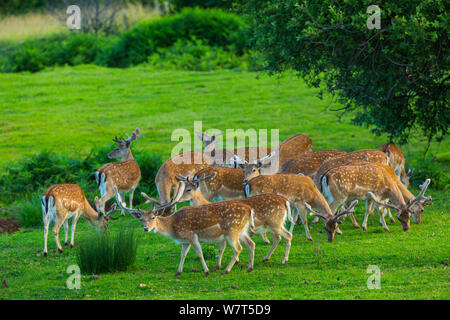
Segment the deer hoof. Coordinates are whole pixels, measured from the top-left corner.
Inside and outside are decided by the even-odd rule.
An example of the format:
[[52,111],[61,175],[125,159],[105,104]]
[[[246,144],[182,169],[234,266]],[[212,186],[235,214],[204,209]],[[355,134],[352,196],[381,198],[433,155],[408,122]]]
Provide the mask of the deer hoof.
[[44,252],[43,254],[45,258],[46,257],[48,256],[48,252]]
[[68,246],[68,242],[65,242],[64,245],[67,246]]
[[181,275],[181,272],[178,272],[173,276],[177,277]]
[[249,267],[246,271],[248,272],[246,273],[249,273],[253,271],[253,267]]
[[210,272],[208,271],[204,273],[205,277],[209,276]]
[[71,243],[70,248],[73,249],[74,245],[72,244]]
[[362,230],[365,231],[367,231],[367,227],[366,226],[362,226]]
[[358,229],[362,228],[358,225],[354,225],[354,228]]
[[306,239],[309,241],[312,242],[314,240],[310,237]]
[[64,250],[62,248],[58,248],[59,253],[63,253]]
[[229,273],[229,272],[230,271],[226,270],[222,272],[222,275],[225,275]]
[[269,258],[263,258],[262,262],[266,262],[269,261]]
[[213,272],[218,270],[221,269],[221,266],[217,266],[213,268],[212,271]]

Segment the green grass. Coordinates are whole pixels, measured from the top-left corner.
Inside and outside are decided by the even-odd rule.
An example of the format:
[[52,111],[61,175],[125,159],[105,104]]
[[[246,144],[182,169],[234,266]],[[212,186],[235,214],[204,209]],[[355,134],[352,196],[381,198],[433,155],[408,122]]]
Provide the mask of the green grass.
[[[138,227],[139,245],[135,265],[128,271],[101,275],[97,281],[83,275],[80,291],[65,288],[67,266],[76,263],[76,244],[93,231],[87,221],[80,221],[75,240],[75,249],[57,255],[51,233],[49,237],[49,258],[40,257],[43,246],[43,227],[25,228],[13,235],[0,234],[0,281],[6,280],[10,288],[0,290],[0,299],[171,299],[345,299],[449,299],[449,211],[448,192],[432,189],[426,192],[433,196],[434,204],[426,209],[421,226],[413,224],[410,232],[402,232],[399,223],[389,225],[392,233],[385,233],[379,224],[377,214],[369,219],[369,230],[365,232],[353,228],[348,219],[342,227],[344,234],[336,237],[335,242],[327,243],[322,224],[312,226],[313,243],[306,241],[302,226],[296,226],[289,263],[280,267],[284,245],[282,241],[269,263],[260,262],[270,247],[257,238],[255,269],[250,275],[245,272],[248,253],[244,248],[239,264],[225,277],[216,272],[205,278],[202,272],[193,272],[192,267],[201,271],[201,264],[192,249],[187,256],[184,272],[180,278],[173,277],[179,261],[180,246],[161,236],[142,232],[140,222],[130,217],[111,222],[111,228],[117,230],[121,227]],[[290,74],[280,79],[254,74],[228,71],[206,72],[153,72],[143,66],[124,70],[79,66],[81,67],[51,69],[35,74],[0,74],[0,168],[9,162],[46,150],[77,158],[85,157],[92,150],[110,143],[112,137],[129,133],[136,127],[142,128],[142,135],[132,147],[135,154],[142,150],[157,152],[167,158],[176,142],[169,141],[172,131],[178,127],[193,131],[193,120],[203,120],[203,127],[223,129],[279,128],[281,141],[296,133],[308,134],[312,138],[314,149],[334,148],[348,151],[363,148],[376,148],[386,141],[386,137],[374,137],[368,129],[349,125],[349,115],[338,121],[334,112],[325,109],[340,107],[327,100],[320,101],[316,96],[316,92]],[[366,268],[372,264],[381,267],[381,290],[368,290]],[[421,159],[426,143],[416,136],[404,149],[407,159]],[[447,171],[449,143],[447,138],[440,145],[432,144],[431,151],[440,162],[441,169]],[[213,269],[218,249],[212,245],[204,245],[208,265]],[[223,262],[228,263],[232,253],[228,247]],[[363,205],[359,205],[357,217],[361,223]],[[148,285],[144,290],[137,287],[142,283]]]

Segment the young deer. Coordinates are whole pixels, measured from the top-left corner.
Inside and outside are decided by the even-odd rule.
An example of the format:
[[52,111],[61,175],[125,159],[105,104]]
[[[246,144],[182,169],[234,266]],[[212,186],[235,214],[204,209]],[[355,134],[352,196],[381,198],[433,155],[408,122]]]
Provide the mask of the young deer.
[[[170,238],[177,243],[182,244],[181,257],[176,276],[180,275],[183,269],[184,261],[187,254],[191,246],[193,247],[202,264],[206,276],[209,276],[209,270],[205,262],[202,251],[201,242],[210,243],[220,243],[220,247],[224,248],[227,242],[232,247],[234,254],[230,262],[222,274],[228,274],[236,262],[242,249],[240,241],[243,241],[250,254],[249,262],[247,272],[251,272],[253,269],[254,251],[255,245],[248,235],[248,229],[254,227],[253,217],[254,213],[251,207],[242,203],[231,200],[193,207],[183,207],[171,215],[166,217],[160,216],[156,214],[161,207],[154,207],[148,211],[137,209],[126,208],[115,188],[116,199],[119,207],[141,221],[145,232],[151,231]],[[220,260],[217,265],[220,266]],[[144,194],[147,199],[149,197]]]
[[[330,203],[331,209],[336,208],[340,205],[355,199],[365,200],[369,199],[372,200],[376,199],[375,203],[380,214],[380,222],[385,230],[389,231],[384,218],[385,210],[380,210],[380,206],[397,210],[397,218],[401,223],[404,231],[410,230],[410,220],[411,212],[419,220],[424,207],[431,201],[431,197],[424,198],[423,195],[430,182],[428,178],[421,187],[421,191],[418,197],[414,197],[402,183],[395,174],[391,167],[381,164],[365,162],[361,162],[337,167],[328,171],[322,178],[322,187],[325,192],[325,196]],[[367,218],[371,209],[371,205],[367,205],[363,224],[362,226],[363,230],[367,230]],[[383,200],[388,199],[394,204],[381,203],[379,199]]]
[[385,153],[386,153],[389,160],[389,164],[406,188],[410,184],[409,180],[412,175],[414,170],[409,169],[407,173],[405,170],[405,158],[400,148],[395,145],[396,144],[391,143],[383,144],[380,150]]
[[[353,212],[350,207],[346,210],[341,211],[338,217],[334,215],[328,204],[318,189],[315,187],[311,178],[304,176],[289,174],[259,175],[259,169],[254,170],[256,165],[248,165],[244,170],[245,177],[244,181],[246,196],[248,197],[268,193],[277,194],[283,196],[289,200],[291,207],[295,207],[300,212],[300,216],[305,229],[306,236],[308,240],[312,241],[307,222],[306,215],[307,203],[320,212],[328,219],[325,222],[325,227],[328,237],[328,241],[333,241],[335,232],[341,233],[337,225],[339,217]],[[289,231],[292,232],[293,223]]]
[[65,233],[65,245],[68,245],[68,220],[72,218],[71,238],[70,247],[73,248],[74,242],[74,235],[77,222],[80,216],[84,216],[92,225],[102,230],[107,228],[109,219],[117,219],[110,216],[111,213],[115,211],[116,205],[112,206],[111,210],[104,215],[97,196],[95,199],[96,210],[93,209],[79,186],[75,184],[58,184],[50,187],[46,190],[41,198],[41,203],[43,215],[44,231],[44,257],[48,254],[47,246],[48,230],[50,222],[54,222],[53,232],[59,252],[62,254],[63,250],[59,240],[59,229],[63,224]]
[[[137,128],[130,138],[127,134],[127,139],[118,139],[117,135],[113,141],[118,143],[118,145],[113,151],[108,154],[109,159],[121,158],[121,162],[113,162],[105,164],[99,169],[95,173],[97,184],[101,195],[100,206],[103,213],[107,201],[114,197],[113,186],[117,187],[123,199],[125,194],[129,192],[129,198],[130,206],[132,209],[133,195],[141,177],[141,174],[139,166],[136,160],[134,160],[132,153],[130,149],[131,142],[136,140],[142,132]],[[125,215],[123,211],[121,215]]]
[[[292,234],[284,228],[284,223],[287,218],[293,225],[294,223],[291,213],[289,201],[284,197],[273,194],[264,194],[237,200],[252,207],[254,211],[254,217],[255,233],[263,235],[266,230],[270,231],[274,240],[272,245],[262,262],[268,261],[282,238],[284,238],[286,242],[285,254],[281,264],[285,264],[288,260],[291,243]],[[199,187],[201,182],[214,178],[214,175],[198,177],[200,173],[198,173],[193,177],[189,176],[185,177],[178,177],[179,185],[179,189],[177,193],[177,197],[172,200],[175,202],[190,200],[193,204],[197,206],[211,203],[203,195]],[[225,246],[219,251],[219,259],[221,259]]]
[[316,151],[306,152],[300,155],[295,158],[287,160],[282,166],[280,173],[298,174],[300,173],[304,175],[309,177],[314,178],[317,171],[324,161],[344,155],[346,152],[334,150],[322,150]]

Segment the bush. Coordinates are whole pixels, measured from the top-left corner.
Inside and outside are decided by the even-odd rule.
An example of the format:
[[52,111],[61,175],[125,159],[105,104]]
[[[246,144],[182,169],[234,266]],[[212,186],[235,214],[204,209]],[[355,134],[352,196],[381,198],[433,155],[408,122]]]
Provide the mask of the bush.
[[21,226],[29,227],[38,226],[42,224],[42,217],[41,200],[42,192],[35,192],[30,196],[18,201],[12,208],[12,215],[18,218]]
[[234,69],[238,68],[243,69],[247,68],[245,59],[236,55],[232,52],[227,51],[219,47],[212,47],[205,44],[202,40],[194,39],[193,41],[179,40],[171,47],[159,50],[149,58],[149,64],[157,68],[166,69],[182,70],[205,71],[221,69]]
[[146,21],[139,23],[116,39],[109,44],[107,51],[103,52],[97,63],[111,67],[128,67],[132,65],[136,65],[147,61],[149,56],[154,53],[159,49],[169,47],[176,43],[179,39],[189,40],[193,38],[200,39],[207,45],[221,47],[227,50],[232,51],[239,55],[243,54],[246,49],[247,42],[244,33],[247,27],[244,21],[238,16],[218,10],[185,9],[180,13],[173,16],[155,20]]
[[83,274],[96,274],[119,271],[125,271],[135,262],[138,244],[138,238],[135,234],[134,229],[127,229],[122,228],[115,234],[107,233],[93,233],[88,237],[81,240],[76,253],[77,257],[77,262]]
[[450,65],[449,53],[448,20],[449,2],[442,0],[389,0],[379,2],[381,21],[380,29],[368,29],[367,21],[372,15],[365,12],[374,1],[345,1],[327,0],[323,1],[273,0],[250,0],[239,2],[242,11],[253,19],[252,36],[255,46],[263,52],[268,62],[268,69],[272,72],[281,72],[292,68],[313,87],[322,88],[335,95],[345,108],[343,112],[354,111],[354,122],[360,125],[371,126],[376,134],[387,133],[391,139],[406,143],[411,133],[419,128],[430,143],[434,137],[440,142],[449,129],[450,115],[448,105],[450,86],[448,69]]
[[175,8],[175,10],[179,10],[188,7],[214,8],[231,9],[232,7],[233,0],[173,0],[171,1]]
[[29,40],[21,44],[7,48],[3,48],[4,54],[0,61],[0,72],[18,72],[25,71],[36,72],[41,70],[48,66],[61,65],[74,65],[92,63],[96,58],[99,53],[100,49],[104,47],[106,39],[89,34],[59,34],[43,39]]
[[414,168],[414,172],[410,180],[412,185],[417,188],[421,184],[428,178],[432,179],[431,180],[431,187],[437,189],[448,190],[450,187],[450,175],[443,165],[437,161],[433,155],[428,155],[425,159],[421,160],[417,159],[413,159],[409,165],[409,167]]
[[[113,145],[100,148],[95,152],[91,152],[85,159],[79,159],[56,155],[46,151],[40,153],[28,158],[10,163],[5,166],[6,170],[0,176],[0,202],[13,206],[14,201],[21,207],[31,208],[30,202],[35,206],[36,210],[40,210],[40,200],[35,200],[35,194],[40,197],[44,191],[51,185],[61,183],[72,183],[79,184],[89,200],[93,200],[95,196],[99,195],[94,173],[100,166],[112,160],[107,158],[107,154],[113,149]],[[157,154],[141,152],[136,153],[136,157],[141,169],[142,178],[138,188],[149,194],[156,194],[156,187],[154,181],[157,172],[162,162],[161,157]],[[142,201],[139,194],[135,200]]]

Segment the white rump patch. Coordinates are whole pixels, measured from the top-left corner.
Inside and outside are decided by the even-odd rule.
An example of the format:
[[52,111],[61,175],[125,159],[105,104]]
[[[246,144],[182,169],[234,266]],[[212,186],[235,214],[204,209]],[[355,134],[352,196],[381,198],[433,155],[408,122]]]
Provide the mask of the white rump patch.
[[329,187],[327,183],[327,177],[325,176],[323,176],[321,182],[322,189],[324,193],[324,195],[328,203],[329,203],[333,202],[334,198]]
[[106,193],[106,177],[104,173],[103,172],[100,179],[102,180],[100,182],[99,189],[101,197],[103,197]]

